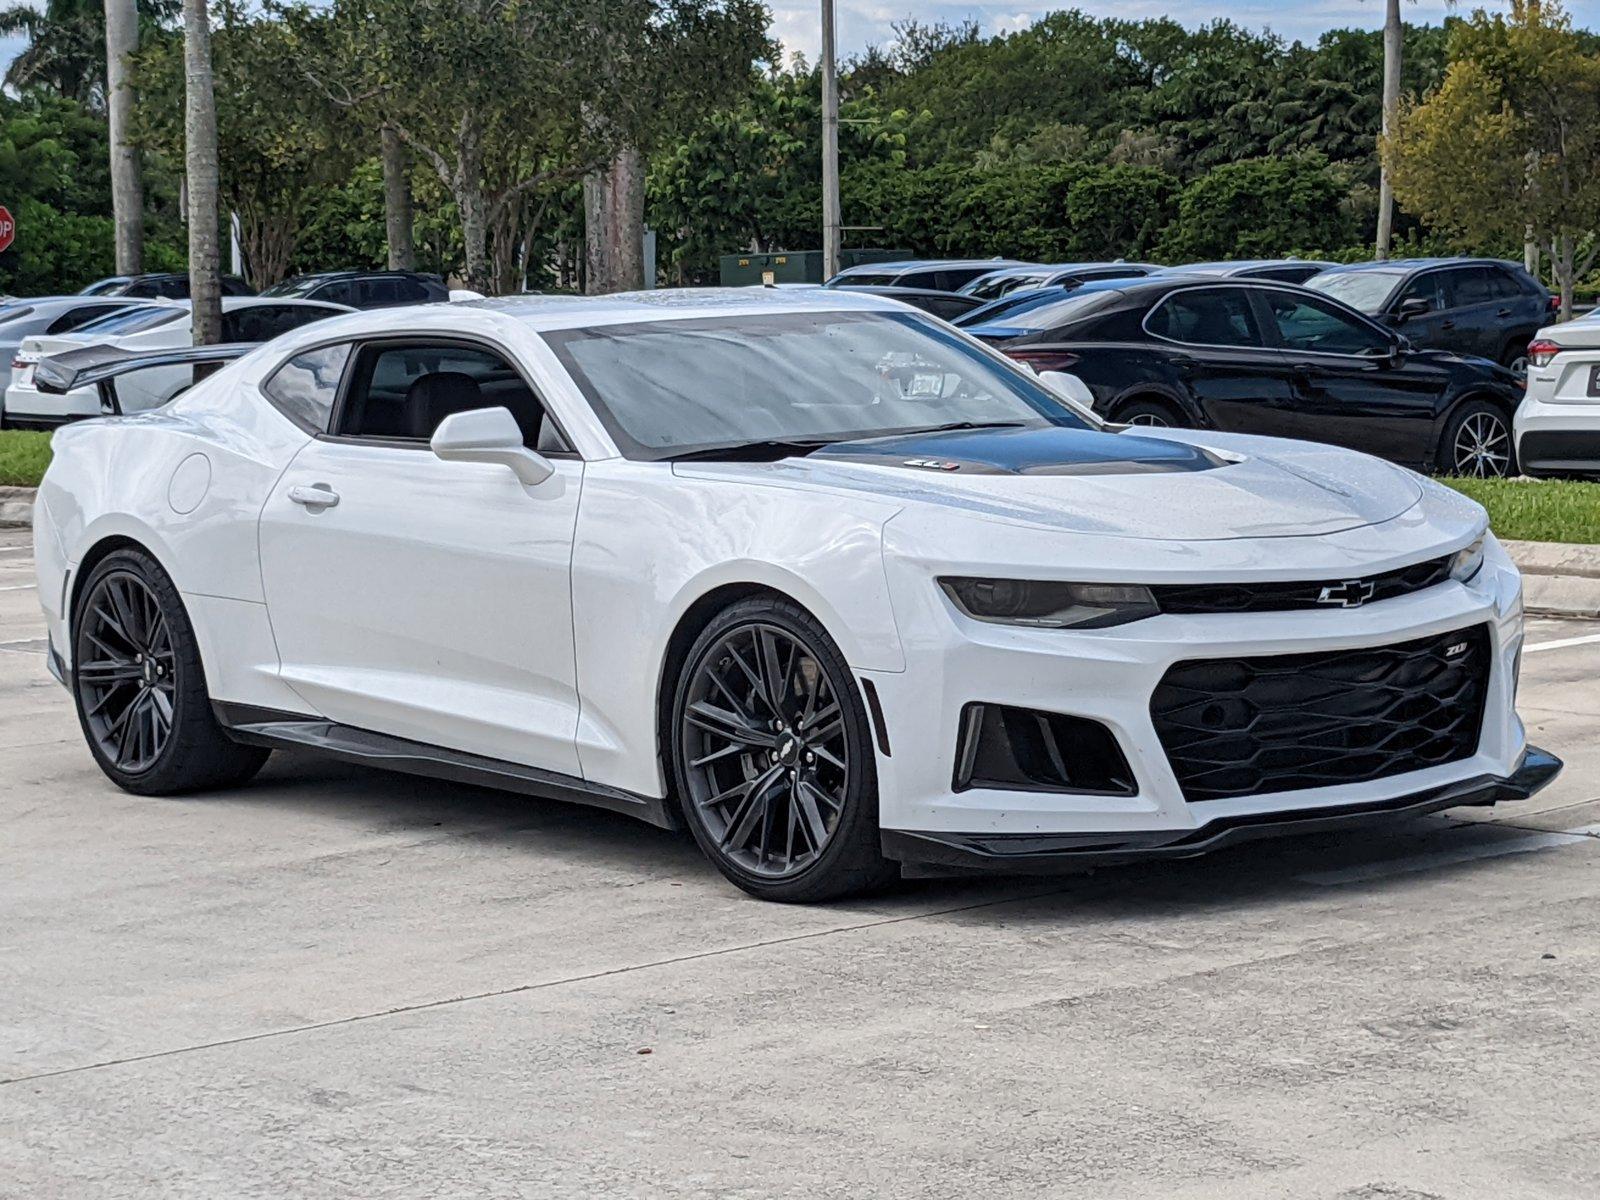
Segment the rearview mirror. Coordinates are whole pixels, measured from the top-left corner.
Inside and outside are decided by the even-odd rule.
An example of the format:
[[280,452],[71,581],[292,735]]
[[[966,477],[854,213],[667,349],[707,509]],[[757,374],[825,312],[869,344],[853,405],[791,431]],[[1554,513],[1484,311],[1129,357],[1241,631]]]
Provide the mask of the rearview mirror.
[[502,406],[456,413],[446,417],[437,427],[430,442],[433,453],[441,460],[500,464],[508,467],[525,486],[533,487],[554,475],[554,467],[546,458],[525,446],[522,432],[511,412]]

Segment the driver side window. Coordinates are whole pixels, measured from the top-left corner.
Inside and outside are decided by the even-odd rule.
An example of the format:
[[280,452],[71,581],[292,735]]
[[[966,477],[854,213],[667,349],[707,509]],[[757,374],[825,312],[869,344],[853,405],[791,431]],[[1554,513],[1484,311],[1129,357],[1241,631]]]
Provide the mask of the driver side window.
[[1390,343],[1381,332],[1359,319],[1319,299],[1297,293],[1273,291],[1265,296],[1277,329],[1282,347],[1289,350],[1349,355],[1384,354],[1390,347]]
[[1447,307],[1444,285],[1444,276],[1442,272],[1432,271],[1417,276],[1406,284],[1395,302],[1397,306],[1402,306],[1409,301],[1422,300],[1427,304],[1430,312],[1438,312]]

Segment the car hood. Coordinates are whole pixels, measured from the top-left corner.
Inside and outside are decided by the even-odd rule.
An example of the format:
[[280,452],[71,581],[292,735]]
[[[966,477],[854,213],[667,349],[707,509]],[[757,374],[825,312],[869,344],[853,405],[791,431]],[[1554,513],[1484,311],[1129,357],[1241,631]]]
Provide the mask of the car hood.
[[769,463],[682,462],[673,468],[684,477],[713,477],[750,484],[831,489],[909,505],[936,506],[995,521],[1069,533],[1171,541],[1322,535],[1389,521],[1414,506],[1423,494],[1419,479],[1398,467],[1363,454],[1319,444],[1187,430],[1093,431],[1052,427],[920,434],[837,443],[811,455]]

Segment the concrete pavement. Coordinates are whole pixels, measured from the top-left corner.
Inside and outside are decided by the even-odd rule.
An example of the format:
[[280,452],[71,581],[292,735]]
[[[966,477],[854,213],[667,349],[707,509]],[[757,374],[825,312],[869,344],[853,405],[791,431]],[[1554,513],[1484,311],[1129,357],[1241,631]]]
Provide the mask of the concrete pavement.
[[1204,860],[1052,881],[915,884],[872,902],[806,909],[763,905],[736,894],[681,839],[608,814],[283,755],[241,792],[176,801],[122,795],[90,763],[65,693],[44,672],[25,530],[0,531],[0,1197],[1033,1197],[1386,1200],[1563,1200],[1600,1194],[1600,934],[1600,623],[1534,620],[1521,697],[1533,737],[1569,761],[1563,778],[1532,802],[1440,816],[1382,833],[1248,846]]

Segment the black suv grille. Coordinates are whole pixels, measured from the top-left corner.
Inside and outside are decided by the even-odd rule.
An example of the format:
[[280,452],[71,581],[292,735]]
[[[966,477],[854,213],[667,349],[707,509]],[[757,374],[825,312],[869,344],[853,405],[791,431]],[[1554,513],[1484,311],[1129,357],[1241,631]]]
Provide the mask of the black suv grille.
[[[1357,580],[1344,579],[1314,582],[1275,582],[1251,584],[1188,584],[1160,585],[1150,588],[1163,613],[1196,614],[1280,611],[1368,603],[1413,593],[1445,582],[1449,577],[1451,558],[1446,556]],[[1332,591],[1334,599],[1323,601],[1324,588]]]
[[1489,636],[1485,625],[1390,646],[1264,657],[1187,661],[1171,666],[1151,698],[1154,726],[1187,801],[1191,802],[1368,781],[1467,758],[1476,752],[1490,666]]

